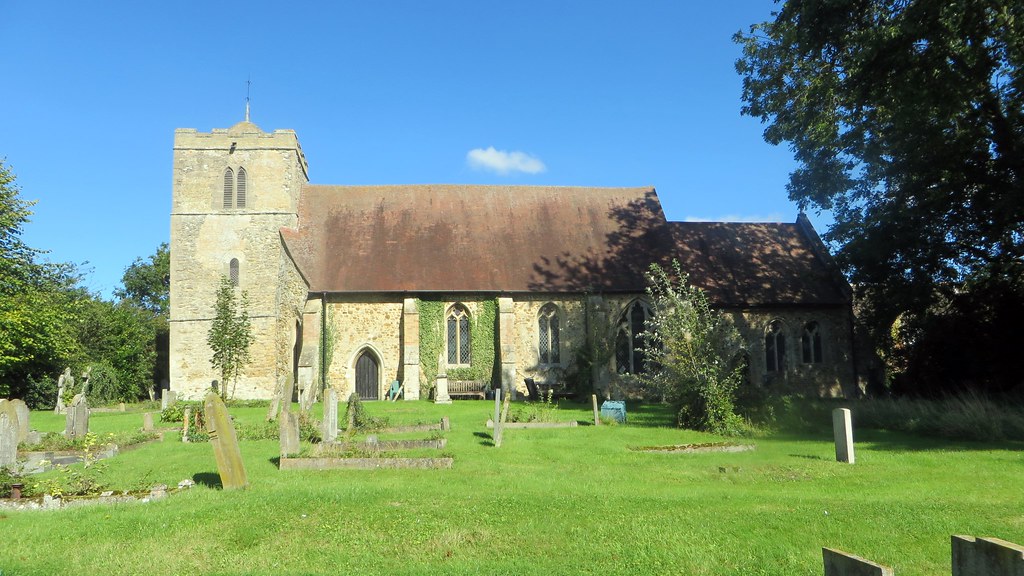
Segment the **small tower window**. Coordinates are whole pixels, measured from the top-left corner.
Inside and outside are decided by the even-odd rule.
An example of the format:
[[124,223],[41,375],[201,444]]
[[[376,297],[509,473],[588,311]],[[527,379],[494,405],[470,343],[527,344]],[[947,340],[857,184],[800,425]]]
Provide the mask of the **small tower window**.
[[231,258],[229,265],[229,279],[233,287],[238,287],[240,282],[239,261],[237,258]]
[[229,209],[233,207],[234,187],[234,175],[231,168],[227,168],[224,173],[223,204],[223,209]]
[[236,187],[237,195],[235,204],[237,208],[246,208],[247,182],[247,174],[244,168],[239,167],[236,182]]

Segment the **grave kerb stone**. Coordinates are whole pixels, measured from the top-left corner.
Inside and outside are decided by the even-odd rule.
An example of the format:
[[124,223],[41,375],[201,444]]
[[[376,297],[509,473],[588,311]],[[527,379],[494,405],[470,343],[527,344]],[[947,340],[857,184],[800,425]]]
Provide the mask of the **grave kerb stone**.
[[894,572],[891,568],[870,561],[841,551],[823,547],[822,551],[825,576],[893,576]]

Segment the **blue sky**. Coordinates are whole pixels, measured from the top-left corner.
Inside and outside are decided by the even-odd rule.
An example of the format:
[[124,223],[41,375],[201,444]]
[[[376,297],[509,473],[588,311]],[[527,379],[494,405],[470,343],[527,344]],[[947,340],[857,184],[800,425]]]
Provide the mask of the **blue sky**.
[[[6,0],[0,20],[0,54],[4,55],[0,104],[0,154],[15,171],[25,199],[38,200],[24,239],[54,260],[87,265],[86,286],[107,296],[135,257],[151,255],[168,238],[174,128],[225,129],[243,118],[247,79],[251,80],[252,121],[266,130],[295,129],[309,161],[311,182],[329,184],[488,183],[605,186],[656,186],[669,219],[795,221],[797,210],[784,189],[794,163],[788,150],[763,143],[759,120],[740,116],[740,79],[732,67],[739,53],[731,34],[771,17],[772,0],[603,2],[596,1],[194,2],[22,2]],[[810,216],[822,233],[828,218]]]

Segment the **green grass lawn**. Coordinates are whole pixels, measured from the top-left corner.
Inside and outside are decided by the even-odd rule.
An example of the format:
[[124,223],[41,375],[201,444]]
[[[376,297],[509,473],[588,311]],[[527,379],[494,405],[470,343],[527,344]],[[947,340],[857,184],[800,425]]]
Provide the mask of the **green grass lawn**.
[[[426,403],[365,403],[370,414],[388,417],[392,425],[433,422],[448,414],[452,424],[445,452],[456,459],[451,470],[278,471],[276,441],[243,441],[242,450],[252,488],[228,493],[216,487],[216,464],[209,444],[183,444],[174,436],[124,453],[108,462],[104,478],[117,489],[195,479],[196,487],[158,502],[92,506],[56,511],[0,511],[0,574],[9,575],[70,573],[103,574],[656,574],[821,575],[821,546],[837,548],[892,566],[900,576],[949,574],[951,534],[994,536],[1024,544],[1024,443],[959,443],[867,430],[855,431],[857,464],[835,463],[831,432],[754,438],[755,452],[696,454],[639,453],[628,447],[718,441],[722,438],[666,427],[667,414],[656,407],[630,407],[631,425],[505,431],[503,447],[495,449],[484,423],[493,412],[493,402],[459,401],[446,407]],[[141,413],[94,413],[91,428],[102,434],[141,427]],[[63,430],[62,416],[33,412],[33,428],[46,431]],[[557,417],[587,421],[589,406],[562,403]],[[239,422],[261,421],[267,408],[236,408],[231,411]]]

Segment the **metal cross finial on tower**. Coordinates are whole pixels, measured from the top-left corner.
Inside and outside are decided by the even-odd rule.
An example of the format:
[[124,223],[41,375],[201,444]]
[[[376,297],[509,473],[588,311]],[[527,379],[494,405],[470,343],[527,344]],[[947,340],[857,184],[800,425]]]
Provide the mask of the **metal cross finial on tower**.
[[251,80],[247,78],[247,92],[246,99],[245,118],[245,122],[250,122],[250,94],[249,96],[251,85]]

